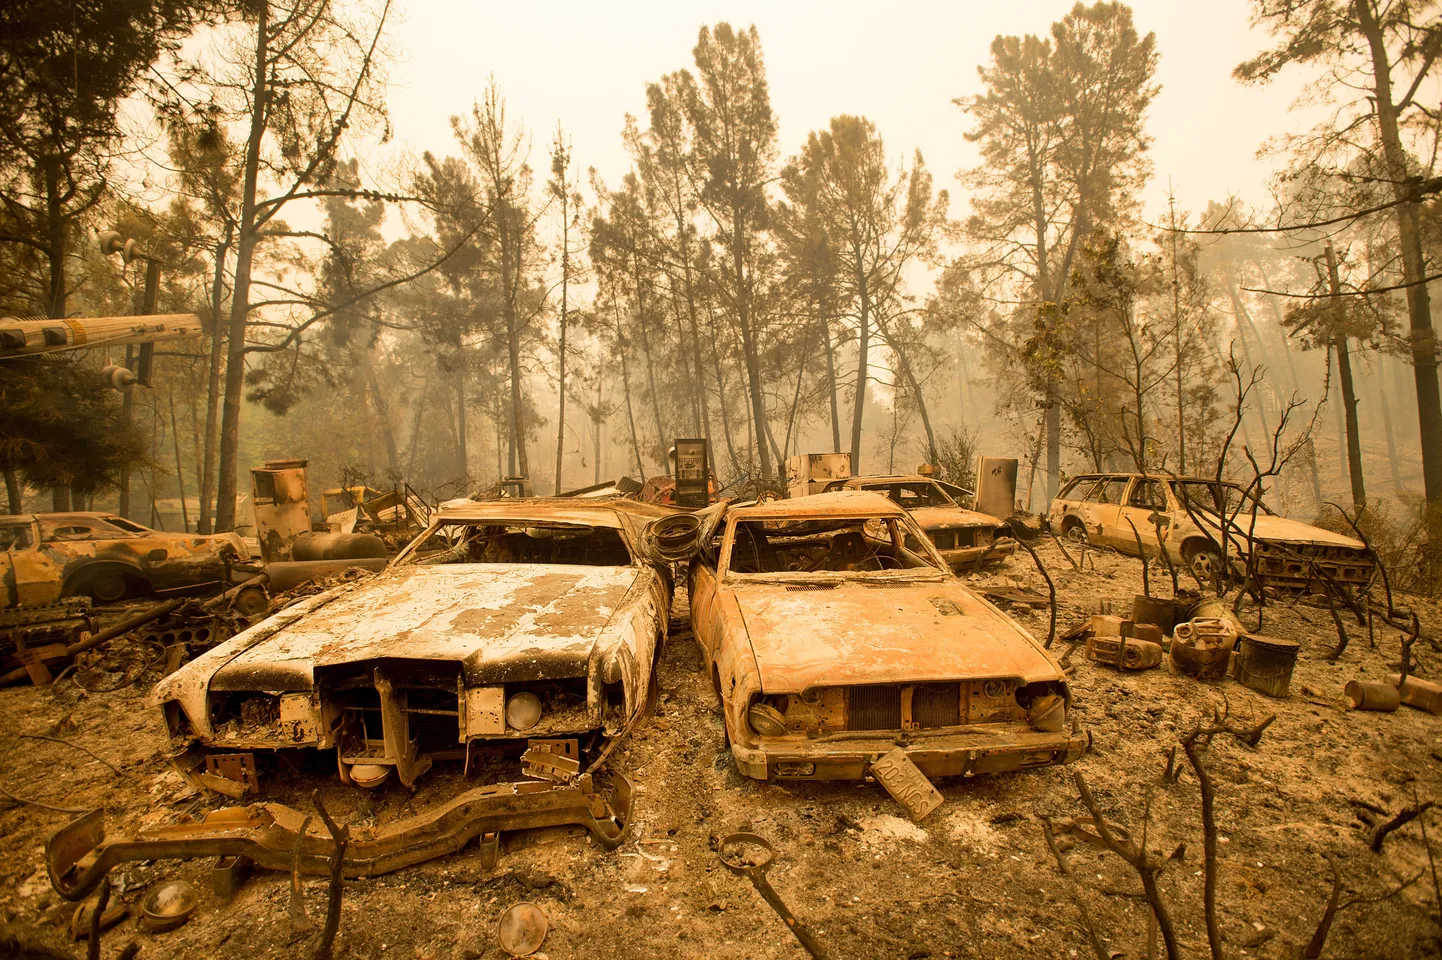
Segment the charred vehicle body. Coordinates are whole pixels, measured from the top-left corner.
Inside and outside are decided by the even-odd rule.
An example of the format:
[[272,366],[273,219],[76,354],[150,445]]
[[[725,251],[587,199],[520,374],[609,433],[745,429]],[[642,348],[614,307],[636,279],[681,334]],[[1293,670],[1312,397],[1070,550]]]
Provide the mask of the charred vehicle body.
[[958,572],[967,571],[978,562],[1000,561],[1012,555],[1017,548],[1008,525],[992,516],[964,508],[934,479],[919,475],[881,477],[854,477],[828,484],[825,491],[858,490],[879,493],[908,510],[952,570]]
[[526,751],[530,770],[573,775],[646,710],[653,693],[653,663],[668,621],[672,589],[668,563],[655,550],[657,538],[673,547],[699,525],[696,517],[626,500],[589,501],[512,498],[440,509],[425,530],[377,576],[305,599],[208,652],[161,682],[152,696],[164,715],[182,771],[205,787],[232,792],[256,787],[256,759],[288,749],[334,751],[342,781],[376,787],[394,772],[410,787],[435,761],[454,760],[471,769],[482,760]]
[[53,603],[67,597],[89,597],[99,602],[113,602],[134,595],[165,595],[228,582],[231,565],[248,561],[244,543],[235,533],[204,535],[158,532],[116,515],[98,512],[70,512],[0,517],[0,578],[4,582],[6,607],[22,607]]
[[927,776],[969,775],[1072,762],[1087,749],[1087,735],[1073,728],[1067,679],[1057,661],[1019,625],[961,583],[907,512],[885,497],[867,492],[840,492],[732,507],[706,531],[690,573],[691,621],[724,712],[725,726],[737,767],[756,779],[853,779],[878,775],[877,761],[898,748]]
[[1343,588],[1365,588],[1375,572],[1375,558],[1362,541],[1277,515],[1236,484],[1206,478],[1145,476],[1138,474],[1097,474],[1076,477],[1063,486],[1052,503],[1047,519],[1053,530],[1075,539],[1084,539],[1135,556],[1139,543],[1149,556],[1160,556],[1163,544],[1172,563],[1185,566],[1203,583],[1242,573],[1255,547],[1255,569],[1267,586],[1294,590],[1321,586],[1328,577]]

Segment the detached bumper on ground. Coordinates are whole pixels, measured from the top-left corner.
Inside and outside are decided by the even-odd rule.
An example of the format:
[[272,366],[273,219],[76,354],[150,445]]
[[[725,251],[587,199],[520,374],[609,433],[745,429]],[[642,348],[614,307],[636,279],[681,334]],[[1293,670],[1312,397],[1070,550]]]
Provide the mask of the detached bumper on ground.
[[[596,791],[588,774],[567,785],[527,781],[485,786],[465,792],[445,804],[402,821],[372,829],[354,827],[341,872],[348,878],[380,875],[460,850],[471,839],[480,839],[482,857],[488,867],[495,864],[501,832],[572,824],[584,826],[604,849],[617,848],[631,814],[632,784],[617,773],[609,797]],[[175,824],[140,831],[133,837],[106,838],[102,810],[94,810],[56,832],[45,844],[45,861],[53,889],[67,900],[81,900],[94,890],[113,866],[126,861],[193,858],[202,856],[245,857],[264,868],[288,871],[294,865],[305,874],[329,874],[334,843],[321,826],[297,810],[277,803],[218,809],[199,822]]]
[[1047,732],[1005,728],[999,731],[979,729],[917,738],[906,742],[879,736],[872,737],[849,735],[826,740],[768,742],[752,749],[733,742],[732,752],[740,772],[755,779],[823,780],[864,779],[872,762],[901,745],[908,756],[929,778],[948,777],[1015,771],[1041,766],[1070,763],[1083,756],[1091,741],[1087,732]]

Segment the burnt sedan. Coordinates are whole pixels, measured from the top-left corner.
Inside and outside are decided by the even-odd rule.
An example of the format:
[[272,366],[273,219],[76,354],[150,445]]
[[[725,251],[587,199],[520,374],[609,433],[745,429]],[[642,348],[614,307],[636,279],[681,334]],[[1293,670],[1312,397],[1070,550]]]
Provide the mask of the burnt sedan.
[[690,571],[691,621],[721,704],[733,758],[742,774],[758,779],[881,779],[898,761],[878,762],[898,749],[928,776],[970,775],[1071,762],[1083,754],[1089,739],[1072,725],[1069,688],[1061,666],[1025,629],[963,585],[908,513],[883,495],[864,492],[838,492],[730,508],[706,540]]
[[532,771],[572,773],[643,712],[653,693],[653,665],[668,619],[672,590],[668,564],[654,555],[653,525],[681,518],[694,530],[697,520],[663,508],[624,500],[598,501],[507,499],[438,510],[429,527],[374,578],[339,586],[295,604],[210,651],[160,683],[152,696],[164,715],[182,771],[203,786],[234,794],[256,786],[256,759],[297,748],[334,752],[342,781],[376,787],[394,773],[410,787],[438,760],[456,760],[470,768],[482,758],[508,758],[525,751]]

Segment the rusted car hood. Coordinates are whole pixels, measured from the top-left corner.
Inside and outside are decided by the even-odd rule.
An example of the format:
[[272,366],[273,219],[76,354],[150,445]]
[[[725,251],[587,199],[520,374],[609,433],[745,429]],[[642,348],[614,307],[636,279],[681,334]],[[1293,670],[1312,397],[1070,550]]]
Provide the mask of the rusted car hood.
[[1039,644],[1002,613],[950,579],[891,581],[881,586],[846,580],[831,589],[796,589],[800,582],[738,583],[734,589],[761,677],[762,690],[768,693],[800,692],[812,686],[912,682],[943,679],[1019,677],[1028,682],[1061,678],[1059,667]]
[[[1363,550],[1364,544],[1360,541],[1342,534],[1316,527],[1299,521],[1278,516],[1257,514],[1255,529],[1252,528],[1250,514],[1242,513],[1235,518],[1238,536],[1243,538],[1250,529],[1254,539],[1296,544],[1322,544]],[[1211,519],[1210,515],[1202,515],[1207,519]]]
[[522,564],[452,565],[394,567],[304,616],[260,642],[247,646],[245,633],[229,641],[241,651],[216,670],[210,685],[215,689],[307,689],[314,669],[384,658],[461,661],[467,685],[584,675],[593,646],[639,574],[637,568]]
[[910,510],[911,515],[922,528],[926,530],[957,528],[985,527],[994,529],[1003,526],[993,517],[956,507],[938,506],[934,507],[921,507]]

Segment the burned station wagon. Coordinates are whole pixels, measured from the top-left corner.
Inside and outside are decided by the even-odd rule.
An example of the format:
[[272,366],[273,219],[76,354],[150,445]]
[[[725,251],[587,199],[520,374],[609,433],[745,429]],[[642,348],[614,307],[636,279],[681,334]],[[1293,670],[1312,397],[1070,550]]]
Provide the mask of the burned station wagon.
[[667,623],[672,591],[668,565],[654,555],[653,525],[672,517],[696,526],[695,517],[625,500],[506,499],[440,509],[429,527],[374,578],[340,586],[295,604],[207,653],[161,682],[152,696],[163,712],[182,770],[202,785],[225,792],[256,787],[256,759],[297,748],[334,752],[342,781],[374,787],[394,773],[408,787],[441,759],[465,763],[468,772],[484,758],[551,755],[548,766],[573,772],[642,712],[653,693],[653,663]]
[[1087,735],[1073,728],[1068,685],[1060,665],[1027,631],[959,581],[907,512],[879,493],[837,492],[729,508],[714,535],[707,531],[690,573],[691,621],[721,704],[734,759],[741,773],[757,779],[844,779],[881,775],[875,763],[898,747],[927,776],[971,775],[1074,761],[1087,748]]
[[1052,502],[1047,519],[1053,530],[1074,539],[1083,539],[1136,556],[1139,542],[1149,556],[1159,556],[1163,544],[1172,563],[1187,566],[1201,583],[1240,573],[1249,558],[1249,540],[1257,552],[1255,567],[1268,586],[1296,589],[1318,586],[1328,577],[1347,589],[1365,586],[1373,575],[1375,559],[1364,543],[1351,537],[1276,515],[1258,499],[1254,526],[1251,496],[1238,484],[1205,478],[1148,476],[1122,473],[1079,476],[1066,483]]

